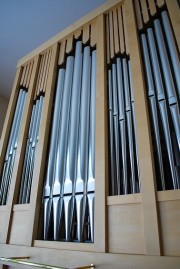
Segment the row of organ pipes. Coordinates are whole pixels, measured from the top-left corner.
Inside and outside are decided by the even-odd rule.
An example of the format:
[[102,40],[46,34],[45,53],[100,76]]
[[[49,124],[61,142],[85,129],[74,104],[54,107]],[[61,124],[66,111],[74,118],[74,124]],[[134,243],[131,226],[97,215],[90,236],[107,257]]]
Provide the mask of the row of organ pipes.
[[140,176],[138,158],[138,153],[136,137],[136,124],[134,106],[134,102],[132,82],[131,73],[130,61],[126,54],[126,57],[116,57],[108,67],[108,100],[109,122],[109,142],[110,158],[109,162],[110,172],[110,195],[120,195],[125,194],[136,193],[140,191]]
[[57,87],[54,105],[54,112],[52,122],[52,128],[48,156],[46,177],[43,196],[44,212],[44,226],[43,239],[48,240],[74,241],[81,242],[94,242],[94,214],[95,168],[95,122],[96,76],[96,50],[91,48],[89,45],[84,46],[81,41],[76,41],[74,52],[66,55],[66,60],[65,65],[59,67]]
[[[65,62],[58,69],[57,83],[52,116],[51,131],[49,141],[49,149],[47,155],[47,168],[44,174],[44,185],[42,201],[43,207],[43,226],[42,239],[47,240],[87,242],[94,242],[94,213],[95,191],[95,135],[96,101],[96,49],[88,44],[84,45],[81,40],[75,40],[73,52],[66,54]],[[158,190],[180,189],[180,129],[179,110],[180,88],[180,72],[179,53],[166,9],[163,6],[139,32],[146,82],[146,86],[150,117],[151,130]],[[138,154],[138,146],[136,136],[136,124],[130,56],[124,52],[115,55],[107,65],[108,116],[109,130],[109,195],[123,195],[137,193],[141,190]],[[20,182],[18,204],[29,203],[38,139],[43,106],[44,94],[42,90],[36,97],[33,104]],[[18,141],[28,90],[24,87],[20,87],[3,165],[0,183],[0,205],[6,205],[14,164]]]
[[180,69],[179,54],[173,35],[167,11],[163,9],[155,17],[151,19],[151,22],[140,31],[140,38],[145,69],[147,89],[147,94],[149,102],[151,120],[155,162],[156,170],[157,186],[158,190],[179,189],[180,187],[180,157],[179,153],[180,149],[180,126],[179,109],[180,87]]
[[0,182],[0,205],[6,205],[7,203],[8,195],[10,187],[11,181],[14,165],[15,158],[18,144],[18,140],[20,132],[23,115],[24,110],[26,101],[27,93],[27,89],[21,88],[20,88],[18,97],[17,99],[15,111],[10,133],[8,142],[5,156],[1,175]]
[[27,140],[25,153],[21,178],[20,188],[19,197],[18,203],[21,204],[29,203],[30,199],[31,187],[33,175],[35,158],[36,154],[36,147],[38,142],[39,136],[39,131],[40,123],[42,112],[44,96],[41,94],[40,96],[36,98],[33,105],[30,123],[28,135]]

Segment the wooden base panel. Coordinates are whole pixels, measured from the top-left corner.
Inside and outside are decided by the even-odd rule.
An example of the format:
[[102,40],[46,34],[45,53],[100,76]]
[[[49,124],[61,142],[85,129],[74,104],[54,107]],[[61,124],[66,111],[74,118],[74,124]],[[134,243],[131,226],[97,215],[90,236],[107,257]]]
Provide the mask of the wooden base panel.
[[[31,261],[38,263],[64,267],[71,268],[91,264],[95,264],[96,268],[101,269],[117,269],[121,268],[126,269],[154,269],[170,269],[180,269],[180,258],[178,257],[149,256],[137,255],[110,254],[106,253],[81,252],[73,251],[48,249],[33,247],[11,246],[0,244],[0,252],[2,257],[16,257],[29,256]],[[17,268],[25,268],[25,266],[21,267],[19,264]]]

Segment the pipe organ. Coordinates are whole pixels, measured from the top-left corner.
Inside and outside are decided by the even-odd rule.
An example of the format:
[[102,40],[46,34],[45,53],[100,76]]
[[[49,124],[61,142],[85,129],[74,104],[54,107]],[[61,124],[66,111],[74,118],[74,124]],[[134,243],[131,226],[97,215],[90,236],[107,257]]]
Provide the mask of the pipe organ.
[[[99,268],[144,268],[144,264],[149,268],[179,268],[180,264],[180,215],[180,157],[179,153],[180,137],[179,106],[180,78],[180,68],[179,57],[180,37],[179,24],[180,20],[179,1],[163,0],[113,0],[106,3],[72,25],[26,56],[19,61],[0,143],[0,264],[0,268],[12,268],[12,257],[29,257],[31,265],[39,263],[53,266],[91,268],[83,265],[92,263]],[[25,266],[26,261],[21,263]]]

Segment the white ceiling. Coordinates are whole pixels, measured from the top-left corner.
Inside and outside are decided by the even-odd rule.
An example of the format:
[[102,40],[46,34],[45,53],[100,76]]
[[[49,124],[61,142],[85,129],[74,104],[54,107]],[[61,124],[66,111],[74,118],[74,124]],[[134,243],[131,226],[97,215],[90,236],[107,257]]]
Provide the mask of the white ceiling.
[[107,0],[0,0],[0,95],[9,99],[15,75],[17,61],[28,53],[71,24],[106,1]]

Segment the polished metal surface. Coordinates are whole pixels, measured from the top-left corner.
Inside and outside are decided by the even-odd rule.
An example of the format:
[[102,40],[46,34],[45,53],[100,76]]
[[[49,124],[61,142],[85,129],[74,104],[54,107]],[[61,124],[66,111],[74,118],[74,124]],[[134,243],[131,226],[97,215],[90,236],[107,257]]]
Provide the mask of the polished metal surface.
[[36,147],[38,142],[39,136],[39,132],[41,116],[42,112],[43,102],[44,97],[40,95],[39,99],[37,99],[33,105],[28,135],[26,144],[26,148],[24,157],[24,161],[23,166],[21,178],[20,189],[19,197],[18,201],[20,204],[29,203],[30,197],[31,187],[34,168],[34,164],[36,153]]
[[[43,196],[44,210],[44,227],[43,238],[46,240],[55,240],[85,242],[94,242],[94,207],[95,175],[95,116],[96,112],[95,108],[96,104],[96,51],[91,49],[88,45],[83,47],[82,41],[76,41],[74,51],[71,55],[67,55],[66,62],[63,72],[65,77],[60,76],[62,68],[59,69],[58,84],[62,86],[57,88],[54,107],[53,126],[50,141],[49,159],[48,157],[46,180],[45,183]],[[58,93],[60,90],[62,94]]]
[[180,173],[179,162],[180,140],[180,124],[178,100],[180,89],[180,67],[178,54],[168,17],[167,11],[163,11],[159,13],[158,18],[152,19],[153,28],[148,28],[140,35],[141,39],[144,62],[146,74],[147,86],[147,92],[151,113],[151,119],[153,130],[154,152],[156,161],[156,172],[157,176],[158,190],[176,189],[180,188]]
[[136,128],[134,106],[134,102],[132,80],[131,75],[130,60],[126,57],[122,56],[116,58],[109,67],[108,72],[108,99],[109,121],[110,165],[110,195],[119,195],[131,193],[135,193],[140,191],[140,177],[138,155],[138,151],[136,139]]
[[20,89],[17,101],[13,120],[8,143],[2,171],[0,183],[0,205],[5,205],[7,202],[9,190],[10,187],[14,164],[18,142],[19,134],[20,132],[23,115],[26,99],[27,94],[26,90]]

